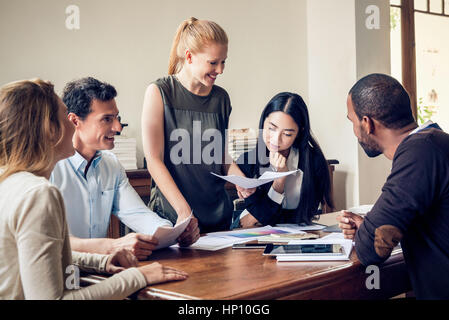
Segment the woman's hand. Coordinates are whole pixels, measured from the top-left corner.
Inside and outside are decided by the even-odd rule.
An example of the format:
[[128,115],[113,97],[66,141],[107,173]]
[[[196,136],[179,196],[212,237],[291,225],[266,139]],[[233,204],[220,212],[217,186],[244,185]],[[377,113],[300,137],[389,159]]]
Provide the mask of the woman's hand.
[[[278,152],[270,152],[270,162],[271,166],[275,169],[276,172],[286,172],[288,171],[287,164],[287,159],[283,155]],[[285,182],[287,177],[282,177],[274,180],[272,186],[275,191],[281,194],[284,192],[284,188]]]
[[252,195],[256,190],[256,188],[251,188],[247,189],[239,186],[238,185],[234,185],[236,186],[237,193],[240,199],[245,199]]
[[187,218],[192,214],[192,210],[188,203],[185,201],[183,201],[182,206],[177,209],[176,212],[178,217],[176,223],[177,224],[178,224]]
[[252,215],[251,214],[247,214],[247,215],[240,219],[240,224],[241,228],[252,228],[256,227],[261,226],[261,225],[257,219]]
[[192,218],[188,225],[184,231],[179,237],[177,240],[180,247],[185,247],[189,246],[194,243],[198,240],[200,236],[200,232],[197,218],[193,217]]
[[140,272],[144,275],[147,283],[147,285],[155,284],[169,281],[184,280],[188,277],[188,274],[180,270],[173,268],[161,265],[160,263],[155,262],[138,268]]
[[283,155],[278,152],[272,152],[270,151],[269,157],[271,166],[277,171],[275,172],[286,172],[288,171],[287,164],[287,159]]
[[[256,188],[250,188],[248,189],[235,185],[237,192],[238,195],[240,199],[244,199],[248,197],[253,194],[256,190]],[[233,163],[229,166],[229,170],[227,172],[228,175],[234,175],[243,177],[247,177],[245,175],[234,161]]]

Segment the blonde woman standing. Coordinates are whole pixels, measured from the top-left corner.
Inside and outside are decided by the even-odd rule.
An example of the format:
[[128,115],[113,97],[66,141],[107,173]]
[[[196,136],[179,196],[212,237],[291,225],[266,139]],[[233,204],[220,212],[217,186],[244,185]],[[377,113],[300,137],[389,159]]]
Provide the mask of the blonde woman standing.
[[[63,199],[58,189],[47,180],[57,162],[74,154],[72,142],[74,127],[67,117],[67,109],[62,101],[55,93],[51,83],[40,80],[26,80],[7,84],[0,89],[0,299],[124,299],[132,293],[150,284],[172,280],[181,280],[186,278],[186,273],[155,263],[137,268],[137,259],[128,251],[123,249],[112,255],[105,255],[71,252],[68,230]],[[81,289],[77,288],[76,275],[76,268],[86,271],[117,274],[100,283]]]
[[228,49],[228,39],[224,30],[215,22],[190,18],[179,25],[174,39],[169,61],[168,76],[161,78],[150,84],[145,93],[142,118],[143,145],[149,171],[155,183],[149,204],[151,209],[174,223],[190,215],[192,211],[198,222],[201,233],[229,229],[232,217],[233,206],[224,188],[224,182],[210,173],[225,174],[233,172],[235,165],[226,165],[227,152],[225,147],[226,135],[231,108],[230,100],[226,91],[215,84],[217,78],[223,73]]

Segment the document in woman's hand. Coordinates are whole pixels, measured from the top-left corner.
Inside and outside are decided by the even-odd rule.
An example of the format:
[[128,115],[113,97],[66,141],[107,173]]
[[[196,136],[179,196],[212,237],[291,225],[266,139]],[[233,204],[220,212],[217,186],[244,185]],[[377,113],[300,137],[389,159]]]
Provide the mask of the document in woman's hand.
[[295,171],[283,172],[275,172],[267,171],[261,176],[257,179],[250,178],[239,176],[233,175],[223,176],[210,172],[214,175],[229,182],[239,186],[247,189],[254,188],[259,186],[270,182],[278,178],[284,177],[295,173],[300,170],[293,170]]

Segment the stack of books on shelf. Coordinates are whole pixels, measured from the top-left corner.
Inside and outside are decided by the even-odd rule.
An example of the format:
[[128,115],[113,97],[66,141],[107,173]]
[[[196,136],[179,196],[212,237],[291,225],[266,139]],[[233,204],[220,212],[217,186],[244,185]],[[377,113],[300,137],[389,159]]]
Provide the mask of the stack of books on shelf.
[[123,136],[117,135],[115,138],[115,147],[111,150],[116,156],[125,169],[126,170],[130,170],[137,169],[137,159],[136,142],[136,138],[128,138]]
[[250,128],[246,128],[242,129],[233,129],[229,130],[228,135],[229,149],[229,153],[235,162],[241,154],[256,147],[257,141],[257,134],[255,130]]

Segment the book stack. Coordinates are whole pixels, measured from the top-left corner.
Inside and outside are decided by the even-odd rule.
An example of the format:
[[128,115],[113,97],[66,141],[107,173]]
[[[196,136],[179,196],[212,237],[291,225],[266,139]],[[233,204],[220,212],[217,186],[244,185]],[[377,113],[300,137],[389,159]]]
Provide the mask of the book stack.
[[228,134],[229,150],[229,154],[235,162],[241,154],[256,147],[257,141],[257,135],[255,129],[245,128],[243,129],[233,129],[229,130]]
[[126,170],[130,170],[137,169],[137,161],[136,138],[129,138],[117,135],[115,138],[115,147],[111,150],[116,156],[125,169]]

